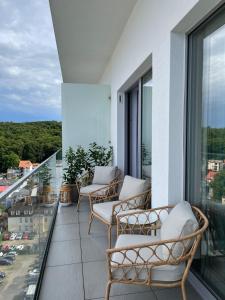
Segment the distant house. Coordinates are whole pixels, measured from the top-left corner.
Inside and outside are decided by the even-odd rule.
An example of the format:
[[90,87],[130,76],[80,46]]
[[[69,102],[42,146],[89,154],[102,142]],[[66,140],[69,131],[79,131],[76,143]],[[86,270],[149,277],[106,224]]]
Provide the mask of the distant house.
[[209,170],[213,171],[218,172],[222,170],[224,166],[224,164],[223,160],[209,160],[208,163],[208,170]]
[[208,173],[206,177],[207,182],[210,183],[214,180],[214,177],[219,173],[215,171],[208,171]]
[[21,160],[19,164],[19,169],[22,170],[23,174],[24,175],[25,175],[30,172],[33,168],[33,165],[31,161],[27,160]]
[[32,161],[26,160],[20,160],[19,164],[19,168],[22,169],[28,169],[32,170],[33,166],[34,165],[30,162]]
[[0,186],[0,193],[3,192],[9,188],[9,186]]

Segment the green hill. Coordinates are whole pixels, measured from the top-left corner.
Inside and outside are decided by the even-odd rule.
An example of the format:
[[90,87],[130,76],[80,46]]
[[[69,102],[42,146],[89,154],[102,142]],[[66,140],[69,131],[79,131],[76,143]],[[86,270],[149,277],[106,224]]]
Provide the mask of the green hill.
[[20,160],[30,160],[33,162],[37,162],[39,163],[43,161],[56,151],[61,148],[61,122],[53,121],[43,121],[41,122],[15,123],[11,122],[0,122],[0,171],[3,172],[10,167],[15,167],[19,159]]

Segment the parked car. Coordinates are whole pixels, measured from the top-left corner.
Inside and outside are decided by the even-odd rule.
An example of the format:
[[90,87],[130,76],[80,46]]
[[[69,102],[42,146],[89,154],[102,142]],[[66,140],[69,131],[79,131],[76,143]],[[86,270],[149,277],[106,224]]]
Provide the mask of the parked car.
[[4,233],[3,236],[3,240],[5,241],[10,239],[10,234],[8,233]]
[[39,269],[33,269],[33,270],[29,272],[29,276],[39,276],[40,272]]
[[23,234],[23,239],[28,240],[29,238],[29,233],[25,232]]
[[7,255],[14,255],[14,256],[19,254],[15,251],[9,251],[11,252],[7,253]]
[[5,252],[10,250],[8,249],[10,249],[8,244],[6,244],[2,246],[2,251],[4,251]]
[[6,273],[5,272],[1,272],[0,270],[0,278],[4,278],[6,275]]
[[17,233],[16,240],[21,240],[23,237],[23,233]]
[[3,256],[3,258],[13,262],[15,260],[15,256],[6,254],[6,255]]
[[21,251],[22,250],[24,249],[24,245],[19,245],[15,247],[17,248],[16,249]]
[[10,240],[15,240],[17,236],[17,234],[16,233],[12,233],[10,237]]
[[1,258],[0,261],[0,265],[11,265],[12,263],[12,261],[5,259]]

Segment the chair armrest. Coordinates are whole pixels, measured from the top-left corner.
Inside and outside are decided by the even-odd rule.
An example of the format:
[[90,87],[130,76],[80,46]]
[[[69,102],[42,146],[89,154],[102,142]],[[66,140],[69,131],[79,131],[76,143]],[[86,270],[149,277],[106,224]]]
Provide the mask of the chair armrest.
[[[117,198],[119,194],[118,193],[118,188],[120,184],[122,184],[123,181],[119,180],[121,181],[112,182],[108,185],[106,187],[102,187],[94,191],[89,194],[89,199],[90,205],[92,208],[93,204],[100,203],[108,201],[112,201],[112,199]],[[103,193],[100,192],[103,191]]]
[[119,213],[126,212],[132,209],[144,209],[148,203],[150,199],[150,190],[148,190],[144,192],[126,199],[122,200],[118,203],[113,205],[112,210],[112,216],[116,217]]
[[79,177],[76,181],[76,186],[78,191],[80,191],[80,188],[86,186],[91,183],[91,182],[93,178],[93,174],[92,174],[88,171],[87,170],[84,174]]
[[166,215],[167,216],[171,207],[167,206],[165,207],[160,207],[156,209],[151,209],[145,210],[138,212],[125,212],[121,214],[117,215],[117,235],[122,234],[143,234],[147,235],[147,234],[151,233],[151,230],[156,230],[161,228],[161,221],[162,217]]

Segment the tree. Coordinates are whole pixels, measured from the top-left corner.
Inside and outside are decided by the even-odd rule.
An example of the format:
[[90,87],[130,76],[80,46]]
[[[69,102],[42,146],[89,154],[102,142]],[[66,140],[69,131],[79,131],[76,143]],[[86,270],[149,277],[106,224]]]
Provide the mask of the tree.
[[11,153],[3,155],[2,159],[3,161],[3,167],[4,171],[7,171],[8,168],[18,168],[20,160],[19,156],[16,154],[12,152]]
[[223,170],[219,172],[218,173],[214,178],[214,179],[210,184],[210,186],[213,190],[213,200],[217,202],[221,202],[223,196],[224,198],[225,196],[225,170]]

